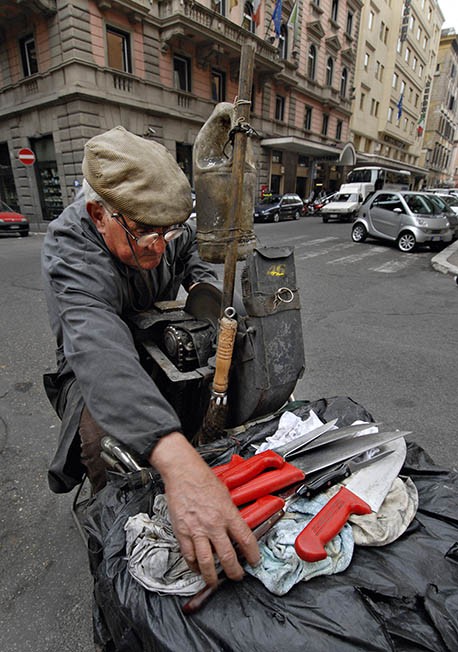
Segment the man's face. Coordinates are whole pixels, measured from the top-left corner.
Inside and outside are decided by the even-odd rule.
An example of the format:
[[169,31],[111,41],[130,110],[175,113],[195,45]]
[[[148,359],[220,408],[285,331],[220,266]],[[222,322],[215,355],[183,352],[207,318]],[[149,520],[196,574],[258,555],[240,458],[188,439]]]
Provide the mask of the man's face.
[[102,236],[111,253],[122,262],[128,266],[136,268],[140,267],[145,270],[155,269],[159,264],[166,248],[166,243],[162,237],[158,238],[154,243],[144,246],[138,244],[125,229],[127,229],[136,239],[153,231],[160,234],[164,231],[163,227],[147,227],[139,224],[125,217],[115,219],[109,209],[97,202],[88,202],[87,209],[97,229]]

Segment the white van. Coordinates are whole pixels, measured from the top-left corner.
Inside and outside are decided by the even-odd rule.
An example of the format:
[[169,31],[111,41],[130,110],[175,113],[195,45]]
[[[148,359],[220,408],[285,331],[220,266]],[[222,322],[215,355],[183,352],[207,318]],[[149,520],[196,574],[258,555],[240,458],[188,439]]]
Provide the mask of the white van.
[[352,222],[356,217],[360,207],[367,196],[373,192],[372,184],[368,183],[351,183],[342,185],[338,193],[333,197],[332,201],[323,206],[320,211],[324,223],[332,219]]

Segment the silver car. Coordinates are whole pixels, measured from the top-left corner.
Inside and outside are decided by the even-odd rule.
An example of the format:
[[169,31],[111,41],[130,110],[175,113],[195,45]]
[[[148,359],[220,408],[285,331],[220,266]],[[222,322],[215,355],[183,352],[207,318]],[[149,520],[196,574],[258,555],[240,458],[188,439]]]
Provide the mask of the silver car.
[[439,208],[425,193],[409,191],[388,191],[380,190],[369,196],[361,206],[357,218],[352,227],[352,240],[357,243],[362,242],[369,236],[394,242],[402,252],[412,252],[416,249],[418,244],[425,244],[435,251],[442,249],[445,244],[452,241],[453,235],[449,221]]

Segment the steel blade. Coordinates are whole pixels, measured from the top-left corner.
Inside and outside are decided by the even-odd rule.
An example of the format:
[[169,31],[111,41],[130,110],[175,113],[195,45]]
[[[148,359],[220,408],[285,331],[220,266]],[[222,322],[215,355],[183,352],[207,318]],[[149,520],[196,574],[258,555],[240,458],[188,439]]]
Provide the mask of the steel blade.
[[348,490],[355,494],[369,505],[373,512],[377,513],[391,487],[394,480],[398,475],[404,463],[406,455],[406,440],[402,437],[388,443],[384,447],[385,450],[391,450],[391,454],[387,457],[377,461],[372,465],[356,472],[346,486]]
[[[371,427],[380,426],[380,422],[373,422],[368,424],[361,424],[349,426],[331,431],[322,435],[315,440],[300,447],[296,453],[310,451],[338,440],[355,436]],[[289,457],[292,457],[297,451],[291,451]]]
[[272,449],[281,456],[286,458],[290,453],[291,451],[308,443],[325,433],[326,433],[334,427],[338,419],[336,418],[319,426],[287,443]]
[[[323,449],[319,449],[305,453],[293,460],[292,464],[308,474],[314,472],[363,453],[368,450],[381,446],[389,442],[405,436],[412,433],[405,431],[393,431],[389,432],[374,433],[337,441]],[[378,463],[388,462],[391,456],[385,460],[382,460]],[[363,471],[372,471],[372,467],[369,467]]]

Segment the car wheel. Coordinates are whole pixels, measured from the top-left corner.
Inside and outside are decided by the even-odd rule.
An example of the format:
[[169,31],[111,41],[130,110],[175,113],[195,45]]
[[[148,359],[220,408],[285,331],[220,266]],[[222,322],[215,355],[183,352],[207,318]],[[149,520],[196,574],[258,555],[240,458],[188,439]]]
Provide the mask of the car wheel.
[[297,220],[300,218],[300,214],[299,210],[296,210],[294,214],[294,219]]
[[417,244],[415,236],[410,232],[407,231],[400,234],[397,241],[397,245],[400,251],[407,253],[412,253],[415,249]]
[[363,224],[359,223],[358,223],[353,226],[351,234],[352,240],[357,243],[363,242],[367,237],[367,230]]
[[280,216],[279,212],[276,212],[273,216],[273,222],[277,222],[276,223],[280,221]]

